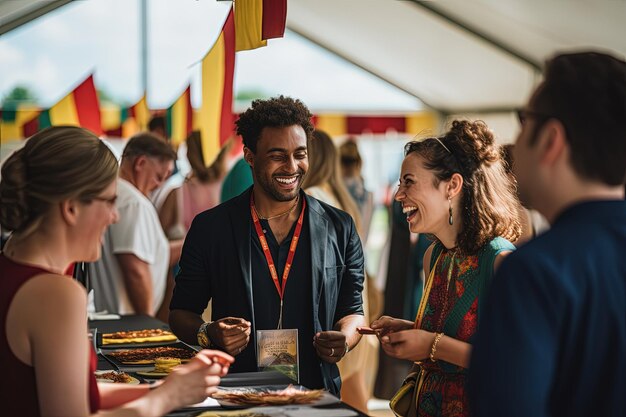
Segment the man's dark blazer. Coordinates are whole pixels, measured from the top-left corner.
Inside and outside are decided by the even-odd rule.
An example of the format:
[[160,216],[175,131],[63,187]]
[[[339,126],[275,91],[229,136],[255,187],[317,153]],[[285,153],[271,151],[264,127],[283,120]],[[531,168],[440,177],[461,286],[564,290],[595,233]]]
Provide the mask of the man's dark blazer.
[[[237,356],[231,372],[248,372],[257,370],[255,351],[256,347],[251,264],[251,239],[253,227],[250,212],[251,187],[242,194],[212,209],[199,214],[194,220],[186,237],[180,262],[181,270],[176,278],[176,283],[170,309],[179,309],[201,314],[212,298],[212,320],[231,316],[243,318],[253,323],[250,342],[245,350]],[[350,314],[363,314],[361,293],[363,288],[364,270],[364,259],[361,243],[352,218],[346,213],[306,195],[311,246],[312,284],[313,308],[312,315],[314,332],[331,330],[338,320]],[[320,360],[321,371],[326,389],[338,395],[341,383],[337,366]]]

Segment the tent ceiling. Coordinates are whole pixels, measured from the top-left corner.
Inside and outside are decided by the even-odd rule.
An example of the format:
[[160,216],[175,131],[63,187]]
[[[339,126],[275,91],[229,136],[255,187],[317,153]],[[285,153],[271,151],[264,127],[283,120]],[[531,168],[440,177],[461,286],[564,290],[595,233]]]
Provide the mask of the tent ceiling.
[[[618,0],[545,1],[541,0],[450,0],[422,2],[415,0],[288,0],[288,28],[422,100],[425,104],[445,113],[508,111],[524,104],[530,91],[540,77],[538,67],[556,51],[577,48],[600,48],[626,56],[626,1]],[[16,0],[0,2],[0,35],[61,6],[69,1]]]
[[626,2],[610,0],[555,1],[535,0],[518,1],[514,0],[474,0],[469,2],[461,0],[447,0],[440,2],[423,2],[422,4],[444,13],[462,23],[478,28],[489,37],[541,64],[556,51],[585,47],[601,48],[623,56],[626,55]]
[[72,0],[56,0],[52,1],[48,0],[4,0],[0,2],[0,35],[1,35],[51,11],[70,2]]
[[548,2],[537,0],[518,1],[514,0],[449,0],[434,2],[378,0],[289,0],[288,23],[289,28],[424,101],[429,106],[447,113],[507,111],[524,104],[530,91],[540,77],[538,69],[544,60],[558,50],[586,47],[598,47],[626,55],[626,1],[612,1]]

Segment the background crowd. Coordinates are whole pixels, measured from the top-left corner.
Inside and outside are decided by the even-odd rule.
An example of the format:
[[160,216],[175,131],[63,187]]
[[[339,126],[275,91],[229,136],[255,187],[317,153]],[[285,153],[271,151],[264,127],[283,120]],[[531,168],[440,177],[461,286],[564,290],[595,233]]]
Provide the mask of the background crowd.
[[[335,139],[313,126],[308,108],[299,100],[282,96],[256,102],[238,118],[236,133],[243,138],[243,155],[232,158],[233,139],[210,164],[203,160],[200,133],[195,131],[185,141],[190,172],[183,176],[177,163],[178,156],[156,118],[151,129],[127,140],[119,163],[105,143],[83,128],[53,127],[34,135],[2,165],[0,224],[12,233],[0,255],[0,338],[3,368],[16,374],[36,414],[88,414],[107,409],[155,416],[212,394],[225,372],[255,371],[255,329],[299,328],[302,381],[307,387],[327,389],[363,412],[372,394],[391,400],[392,411],[401,416],[471,416],[626,415],[626,264],[622,253],[626,243],[626,62],[603,53],[587,52],[560,55],[547,62],[544,79],[520,113],[520,133],[514,146],[501,146],[484,121],[456,120],[439,136],[418,136],[405,145],[398,185],[389,204],[389,241],[377,277],[365,268],[367,240],[371,234],[374,200],[360,173],[363,162],[355,139]],[[97,388],[93,375],[93,355],[84,337],[87,298],[83,287],[63,275],[79,262],[88,262],[87,291],[93,290],[93,310],[122,314],[147,314],[166,320],[180,339],[204,348],[192,362],[181,367],[154,390]],[[1,390],[0,404],[15,404],[13,391]],[[51,334],[57,322],[67,323],[60,336]],[[370,326],[374,334],[362,336],[356,329]]]

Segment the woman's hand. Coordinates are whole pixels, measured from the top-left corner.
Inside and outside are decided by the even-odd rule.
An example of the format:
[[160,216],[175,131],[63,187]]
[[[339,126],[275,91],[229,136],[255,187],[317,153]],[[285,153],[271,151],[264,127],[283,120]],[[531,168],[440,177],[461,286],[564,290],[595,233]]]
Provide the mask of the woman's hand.
[[423,360],[429,358],[435,334],[421,329],[413,329],[409,330],[405,330],[388,334],[380,338],[381,345],[386,354],[395,358],[413,361]]
[[202,402],[216,391],[222,376],[226,375],[230,366],[234,361],[233,357],[221,351],[209,350],[202,350],[187,364],[176,367],[172,372],[164,381],[162,385],[158,390],[168,390],[168,397],[174,401],[173,408],[178,408],[183,406]]
[[414,323],[410,321],[401,319],[394,318],[389,316],[383,316],[378,319],[372,322],[370,326],[372,329],[377,331],[379,338],[388,334],[405,330],[412,329]]

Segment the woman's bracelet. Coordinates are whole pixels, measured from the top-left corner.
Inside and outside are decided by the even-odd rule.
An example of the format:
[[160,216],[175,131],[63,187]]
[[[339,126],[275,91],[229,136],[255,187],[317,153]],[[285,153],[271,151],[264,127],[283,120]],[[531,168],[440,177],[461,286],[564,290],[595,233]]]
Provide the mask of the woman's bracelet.
[[444,333],[436,333],[432,346],[431,345],[430,359],[432,362],[436,362],[435,356],[437,345],[440,340],[444,335]]

